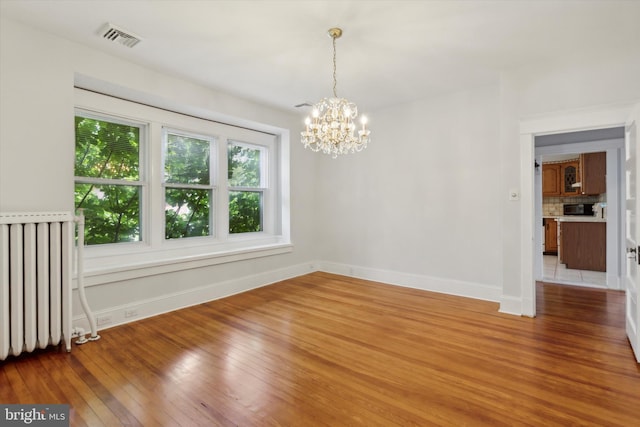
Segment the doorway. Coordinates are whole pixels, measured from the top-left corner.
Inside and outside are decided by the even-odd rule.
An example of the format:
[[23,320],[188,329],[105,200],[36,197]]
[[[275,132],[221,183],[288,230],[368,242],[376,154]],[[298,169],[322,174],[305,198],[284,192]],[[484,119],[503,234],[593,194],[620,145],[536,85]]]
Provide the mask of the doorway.
[[[537,250],[534,254],[534,279],[538,280],[562,284],[613,289],[621,289],[621,267],[619,249],[622,237],[620,223],[622,219],[619,214],[623,209],[623,201],[621,187],[623,181],[621,160],[624,144],[624,127],[619,127],[550,134],[534,137],[535,153],[535,196],[534,211],[535,223],[539,225],[536,235]],[[606,153],[606,191],[596,195],[583,195],[578,184],[565,193],[566,188],[562,188],[562,193],[544,195],[542,189],[542,168],[560,170],[560,166],[571,165],[578,165],[581,155],[589,156],[599,152]],[[585,265],[580,268],[570,265],[567,259],[571,254],[563,255],[557,242],[549,243],[548,238],[556,239],[560,234],[561,225],[568,227],[602,230],[599,237],[592,236],[588,238],[590,255],[602,251],[602,261],[598,267]],[[587,207],[583,217],[565,215],[564,206]],[[561,181],[565,178],[558,176]]]
[[[541,228],[535,218],[541,218],[541,203],[535,203],[542,198],[536,192],[541,190],[541,184],[534,185],[541,178],[535,173],[536,151],[535,138],[545,136],[603,129],[623,127],[634,105],[630,104],[551,114],[547,116],[520,121],[520,176],[521,200],[520,210],[521,216],[520,245],[521,274],[519,303],[516,307],[516,301],[505,298],[501,304],[505,312],[518,312],[523,316],[536,317],[536,272],[542,270],[542,256],[537,256],[541,243]],[[619,208],[622,203],[619,194],[615,194],[617,201],[613,203],[608,193],[608,217],[616,220],[607,222],[607,249],[614,252],[614,256],[607,256],[607,287],[611,289],[622,289],[623,267],[626,260],[624,256],[624,212]],[[622,159],[624,152],[624,144],[618,148],[607,148],[607,170],[616,169],[623,173]],[[550,145],[560,145],[569,150],[571,144],[576,142],[564,141],[560,144],[554,143]],[[618,192],[623,192],[624,181],[618,183]],[[602,151],[602,147],[598,146],[591,151]],[[584,144],[597,144],[598,142],[591,141]]]

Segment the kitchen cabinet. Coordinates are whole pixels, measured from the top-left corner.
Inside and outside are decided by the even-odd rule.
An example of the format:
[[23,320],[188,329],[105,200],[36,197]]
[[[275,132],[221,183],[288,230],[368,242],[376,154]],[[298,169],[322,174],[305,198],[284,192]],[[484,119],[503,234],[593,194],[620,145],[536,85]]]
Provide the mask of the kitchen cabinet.
[[560,251],[562,255],[561,263],[566,264],[567,268],[573,269],[599,271],[606,271],[606,222],[561,222],[560,231]]
[[606,192],[606,152],[598,152],[596,153],[584,153],[580,155],[580,172],[581,194],[586,195],[598,195]]
[[556,220],[552,218],[544,218],[543,221],[545,237],[545,241],[544,254],[547,255],[557,254],[558,248],[558,235],[557,231],[558,229]]
[[580,164],[578,159],[560,163],[553,163],[543,164],[542,175],[542,192],[544,197],[551,196],[573,196],[580,195],[580,188],[572,186],[579,181],[580,175]]
[[558,162],[557,164],[542,164],[542,190],[543,196],[560,196],[560,182],[561,166]]
[[576,187],[573,187],[573,184],[577,183],[579,178],[579,161],[570,161],[561,163],[561,175],[560,173],[561,181],[560,185],[561,189],[561,196],[574,196],[580,194],[580,188]]

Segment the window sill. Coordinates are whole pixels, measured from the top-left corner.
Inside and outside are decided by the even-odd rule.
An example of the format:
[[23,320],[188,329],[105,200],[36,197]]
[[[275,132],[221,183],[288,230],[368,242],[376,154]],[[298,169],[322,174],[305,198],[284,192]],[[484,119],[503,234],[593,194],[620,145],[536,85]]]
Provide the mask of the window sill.
[[202,246],[197,248],[179,248],[155,250],[144,248],[128,253],[113,255],[99,255],[91,254],[91,248],[85,249],[84,276],[85,286],[96,285],[191,269],[288,253],[293,252],[293,245],[278,238],[267,239],[244,242],[240,247],[227,245]]

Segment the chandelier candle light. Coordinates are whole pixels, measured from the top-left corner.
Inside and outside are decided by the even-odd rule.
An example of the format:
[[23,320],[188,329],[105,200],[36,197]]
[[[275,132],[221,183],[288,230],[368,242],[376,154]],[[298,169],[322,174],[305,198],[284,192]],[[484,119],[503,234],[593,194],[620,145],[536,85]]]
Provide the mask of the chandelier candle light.
[[338,98],[336,90],[336,39],[342,36],[342,30],[338,28],[332,28],[328,30],[328,35],[332,38],[333,46],[333,98],[322,98],[318,103],[313,106],[311,116],[306,118],[305,122],[306,128],[301,133],[302,141],[305,146],[315,152],[321,151],[326,154],[331,154],[334,159],[340,154],[344,154],[362,151],[368,145],[370,132],[366,127],[366,117],[362,116],[360,120],[362,127],[354,136],[356,126],[353,121],[358,117],[357,105],[343,98]]

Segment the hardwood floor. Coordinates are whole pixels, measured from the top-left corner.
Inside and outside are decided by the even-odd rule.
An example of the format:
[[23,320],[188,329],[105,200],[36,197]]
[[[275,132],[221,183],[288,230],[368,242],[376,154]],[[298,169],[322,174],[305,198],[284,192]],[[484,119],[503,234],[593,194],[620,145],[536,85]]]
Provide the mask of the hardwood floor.
[[249,292],[103,331],[101,340],[74,348],[70,354],[54,350],[10,359],[0,366],[0,403],[68,403],[71,407],[71,425],[78,426],[197,426],[409,426],[566,426],[570,425],[623,426],[639,425],[640,365],[636,364],[624,332],[624,295],[620,292],[539,283],[537,319],[500,314],[496,303],[420,291],[322,273],[313,273]]

